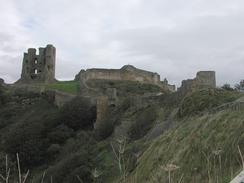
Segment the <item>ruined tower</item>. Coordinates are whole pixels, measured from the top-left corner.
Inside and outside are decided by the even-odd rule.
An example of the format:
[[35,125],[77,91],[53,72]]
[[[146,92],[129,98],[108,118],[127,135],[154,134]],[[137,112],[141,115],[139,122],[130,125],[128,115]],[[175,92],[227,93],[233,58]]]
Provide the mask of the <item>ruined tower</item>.
[[47,83],[54,82],[55,80],[55,69],[56,53],[56,49],[53,45],[48,45],[44,48],[39,48],[39,55],[36,54],[36,49],[32,48],[29,48],[27,53],[24,53],[23,63],[22,68],[21,78],[18,82],[25,83]]
[[194,79],[183,80],[180,88],[178,88],[178,92],[182,95],[184,95],[190,92],[198,90],[207,89],[211,89],[216,88],[216,76],[215,71],[199,71]]

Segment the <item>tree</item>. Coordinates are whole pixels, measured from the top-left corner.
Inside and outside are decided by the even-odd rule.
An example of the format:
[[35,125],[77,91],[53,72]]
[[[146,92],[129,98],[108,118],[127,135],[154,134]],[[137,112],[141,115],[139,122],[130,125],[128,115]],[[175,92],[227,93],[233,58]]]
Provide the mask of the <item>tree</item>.
[[243,91],[244,89],[244,80],[241,80],[240,83],[235,85],[235,90],[239,91]]
[[76,131],[77,130],[84,128],[85,129],[93,128],[93,123],[95,122],[96,118],[96,107],[93,105],[91,103],[89,99],[80,97],[76,97],[76,98],[69,102],[64,105],[62,109],[61,107],[60,114],[60,121],[64,124],[70,128],[71,128]]
[[233,91],[234,89],[229,85],[231,84],[226,84],[228,83],[224,84],[221,88],[228,91]]

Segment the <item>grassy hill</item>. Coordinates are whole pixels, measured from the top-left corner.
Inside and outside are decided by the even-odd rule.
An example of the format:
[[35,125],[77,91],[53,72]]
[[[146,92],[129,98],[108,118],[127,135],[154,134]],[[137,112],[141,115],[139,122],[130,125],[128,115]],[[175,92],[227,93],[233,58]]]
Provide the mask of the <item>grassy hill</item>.
[[78,94],[79,92],[79,82],[77,81],[58,81],[58,82],[51,84],[49,84],[45,85],[46,89],[50,89],[57,90],[68,93],[74,94]]
[[[134,183],[153,182],[165,183],[171,177],[171,182],[192,183],[218,182],[225,183],[229,182],[233,176],[239,172],[242,166],[238,148],[244,153],[244,109],[240,106],[241,102],[236,100],[243,98],[243,94],[234,91],[216,90],[204,90],[189,94],[182,99],[176,94],[167,94],[155,97],[149,97],[147,102],[137,103],[135,98],[131,96],[125,97],[118,106],[111,108],[105,124],[102,128],[94,130],[93,126],[96,116],[95,108],[86,100],[79,97],[68,103],[63,107],[59,109],[43,97],[31,92],[19,93],[0,88],[0,173],[5,173],[5,154],[9,156],[9,162],[11,182],[18,180],[16,166],[16,153],[19,154],[22,172],[30,171],[29,180],[40,183],[44,172],[45,172],[44,182],[50,182],[51,177],[53,182],[64,183],[79,183],[77,176],[84,182],[130,182]],[[47,87],[73,93],[77,90],[77,82],[60,82]],[[144,90],[141,86],[131,86],[134,94]],[[149,87],[149,90],[157,92],[156,88]],[[232,108],[230,104],[238,104],[236,108]],[[119,87],[126,89],[122,83]],[[222,109],[218,106],[227,106]]]
[[219,182],[229,182],[242,166],[240,157],[238,151],[238,145],[243,153],[244,149],[244,116],[243,111],[223,111],[215,114],[192,117],[178,122],[177,126],[162,135],[151,144],[139,159],[137,167],[134,171],[132,177],[138,181],[136,182],[153,182],[157,179],[161,182],[166,182],[168,178],[168,172],[164,169],[170,164],[176,165],[180,168],[172,172],[171,178],[176,181],[183,177],[182,182],[216,182],[218,177]]
[[230,182],[231,178],[242,168],[241,159],[238,150],[238,146],[243,153],[244,151],[244,116],[243,109],[237,110],[226,109],[226,110],[209,113],[215,107],[235,100],[243,95],[239,93],[220,90],[216,90],[213,95],[207,91],[201,91],[191,94],[184,98],[179,107],[179,116],[175,119],[177,124],[152,142],[139,158],[137,166],[130,177],[130,181],[141,182],[167,182],[169,175],[169,171],[170,165],[174,165],[178,167],[171,172],[171,177],[174,181],[189,182],[220,182]]

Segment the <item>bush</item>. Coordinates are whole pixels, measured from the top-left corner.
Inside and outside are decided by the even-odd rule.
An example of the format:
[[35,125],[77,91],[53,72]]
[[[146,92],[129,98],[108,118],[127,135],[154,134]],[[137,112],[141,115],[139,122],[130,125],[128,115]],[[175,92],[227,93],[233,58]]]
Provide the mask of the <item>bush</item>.
[[0,106],[3,105],[4,100],[3,89],[0,85]]
[[0,107],[4,105],[9,99],[9,97],[6,93],[4,87],[0,85]]
[[143,137],[148,131],[152,128],[153,124],[157,117],[157,113],[155,107],[152,106],[145,109],[139,114],[138,115],[135,121],[131,126],[128,133],[130,138],[133,140],[136,140]]
[[[65,143],[64,143],[59,150],[59,145],[55,144],[51,145],[48,152],[54,151],[56,155],[52,158],[56,158],[55,162],[47,171],[48,174],[47,177],[53,176],[54,182],[65,183],[72,182],[76,183],[78,181],[76,176],[79,175],[84,182],[91,182],[90,177],[91,179],[91,170],[95,167],[94,160],[97,155],[97,144],[93,137],[93,132],[89,131],[88,132],[84,131],[76,132],[76,136],[72,138],[67,139]],[[39,180],[34,182],[40,182]]]
[[52,174],[53,179],[55,182],[64,183],[71,183],[69,182],[75,183],[79,183],[79,182],[77,178],[77,174],[81,178],[83,182],[92,182],[92,178],[91,173],[93,165],[91,153],[85,149],[83,149],[83,150],[77,153],[72,153],[64,159],[60,160],[59,163],[58,163],[48,170],[48,171],[51,177]]
[[30,124],[28,124],[20,125],[16,126],[16,128],[12,129],[7,135],[4,147],[5,147],[5,151],[9,154],[14,158],[15,158],[16,153],[19,153],[21,164],[25,167],[31,167],[39,165],[45,162],[46,150],[48,143],[47,139],[43,136],[43,133],[44,127],[39,123],[32,124],[34,123]]
[[47,152],[49,159],[55,158],[58,153],[59,155],[60,149],[61,151],[61,146],[58,144],[54,144],[50,145],[50,146],[47,150]]
[[70,128],[64,125],[61,125],[57,127],[52,130],[47,136],[49,140],[51,143],[60,144],[64,143],[65,140],[73,136],[74,134],[74,133],[73,129]]
[[216,90],[203,90],[192,93],[184,98],[180,105],[179,110],[179,117],[181,117],[195,115],[199,114],[205,111],[208,111],[222,104],[236,100],[236,99],[242,95],[238,92],[234,91],[230,91],[218,89],[214,89]]
[[[6,153],[10,155],[14,159],[16,159],[16,153],[19,153],[21,163],[24,167],[29,168],[33,167],[38,166],[46,162],[47,158],[47,154],[46,151],[50,144],[47,138],[47,134],[56,123],[55,121],[57,117],[58,110],[56,108],[45,101],[40,99],[35,104],[28,106],[17,113],[16,117],[12,117],[11,120],[14,122],[10,125],[6,126],[6,130],[1,131],[3,140],[3,147]],[[13,106],[18,106],[17,104]]]
[[89,129],[93,128],[93,123],[95,122],[96,118],[96,107],[90,103],[89,99],[78,97],[74,98],[72,101],[67,103],[61,108],[60,115],[60,119],[62,122],[63,123],[70,128],[71,128],[76,131],[76,130],[83,129]]
[[234,91],[234,88],[231,87],[230,84],[224,84],[221,88],[228,91]]

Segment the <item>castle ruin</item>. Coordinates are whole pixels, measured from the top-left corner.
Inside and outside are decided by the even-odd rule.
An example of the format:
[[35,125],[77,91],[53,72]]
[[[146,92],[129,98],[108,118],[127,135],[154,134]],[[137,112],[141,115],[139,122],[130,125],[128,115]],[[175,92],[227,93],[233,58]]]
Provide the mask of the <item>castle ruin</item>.
[[96,80],[104,80],[125,81],[135,81],[148,84],[152,84],[157,85],[162,88],[166,90],[174,91],[175,89],[174,85],[169,85],[168,82],[161,82],[160,80],[160,76],[158,73],[152,72],[147,71],[139,69],[131,65],[126,65],[119,69],[98,69],[96,68],[92,69],[82,70],[76,78],[77,79],[84,83],[85,82],[89,80],[95,79]]
[[55,47],[51,45],[48,45],[44,48],[39,48],[39,55],[37,55],[36,50],[35,48],[29,48],[27,53],[24,53],[22,68],[21,78],[18,82],[27,84],[30,83],[50,83],[55,81],[55,67],[56,55],[56,51]]
[[203,89],[207,89],[216,88],[216,80],[215,71],[199,71],[194,79],[183,80],[180,88],[178,88],[178,92],[182,95],[185,95],[186,93],[194,91]]
[[[157,85],[165,91],[175,92],[175,85],[170,85],[166,79],[163,81],[160,80],[160,75],[157,73],[139,69],[131,65],[126,65],[119,69],[102,69],[94,68],[85,70],[81,70],[75,79],[80,82],[81,86],[85,86],[85,88],[90,88],[85,84],[89,80],[100,80],[123,81],[134,81],[146,84],[150,84]],[[32,48],[28,49],[27,53],[24,53],[22,68],[21,78],[17,83],[25,84],[46,83],[51,83],[56,81],[55,76],[56,49],[54,46],[49,44],[44,48],[39,48],[39,54],[36,53],[36,49]],[[192,79],[184,80],[183,79],[181,87],[178,89],[178,93],[184,95],[190,91],[194,91],[200,89],[212,88],[216,88],[215,71],[201,71],[197,73],[196,78]]]

